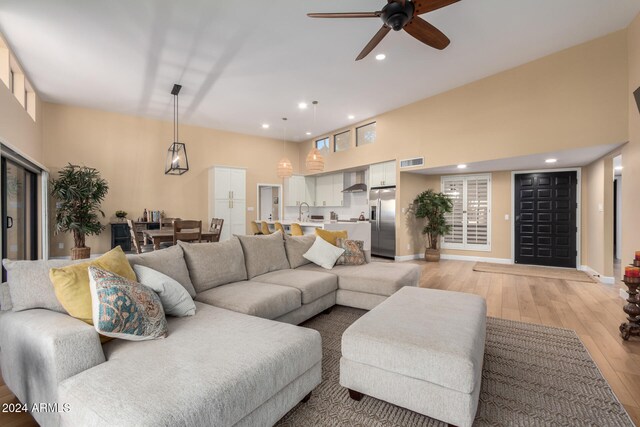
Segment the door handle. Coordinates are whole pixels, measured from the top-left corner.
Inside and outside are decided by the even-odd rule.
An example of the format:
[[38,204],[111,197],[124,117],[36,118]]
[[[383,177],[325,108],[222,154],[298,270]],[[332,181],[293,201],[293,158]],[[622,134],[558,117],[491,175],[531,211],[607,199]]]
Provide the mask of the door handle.
[[231,196],[231,191],[228,191],[228,199],[229,199],[233,198]]
[[6,221],[6,228],[9,229],[13,227],[13,222],[14,224],[13,218],[11,216],[7,216]]

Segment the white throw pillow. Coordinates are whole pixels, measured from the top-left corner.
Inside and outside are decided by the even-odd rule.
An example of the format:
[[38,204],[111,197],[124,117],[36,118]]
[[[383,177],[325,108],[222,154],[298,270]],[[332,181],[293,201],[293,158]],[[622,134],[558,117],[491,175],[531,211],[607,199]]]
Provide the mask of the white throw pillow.
[[306,259],[326,269],[332,269],[338,259],[346,250],[335,246],[320,237],[316,237],[314,244],[311,247],[303,256]]
[[160,272],[145,266],[139,265],[134,265],[133,267],[139,282],[140,283],[154,290],[158,295],[163,306],[165,313],[168,315],[179,317],[191,316],[195,314],[196,309],[195,304],[191,297],[184,287],[178,282],[172,278]]

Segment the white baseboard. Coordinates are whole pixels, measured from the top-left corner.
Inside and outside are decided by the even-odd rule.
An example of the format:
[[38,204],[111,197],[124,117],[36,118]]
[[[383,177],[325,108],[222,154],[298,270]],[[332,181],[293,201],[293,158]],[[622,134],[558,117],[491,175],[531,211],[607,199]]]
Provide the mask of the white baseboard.
[[459,255],[445,254],[441,254],[441,258],[447,260],[473,261],[476,262],[484,262],[502,264],[512,264],[511,259],[498,258],[484,257],[473,256]]
[[615,277],[609,276],[603,276],[601,275],[596,271],[590,267],[585,265],[581,265],[578,269],[578,270],[586,272],[588,275],[597,280],[601,283],[610,285],[615,284]]
[[[509,259],[484,257],[468,256],[461,255],[441,254],[441,259],[448,260],[473,261],[471,262],[484,262],[504,264],[512,264],[512,261]],[[408,261],[413,260],[424,259],[424,252],[419,254],[399,256],[394,257],[396,261]]]
[[627,300],[629,298],[629,294],[623,289],[619,289],[619,295],[622,299]]

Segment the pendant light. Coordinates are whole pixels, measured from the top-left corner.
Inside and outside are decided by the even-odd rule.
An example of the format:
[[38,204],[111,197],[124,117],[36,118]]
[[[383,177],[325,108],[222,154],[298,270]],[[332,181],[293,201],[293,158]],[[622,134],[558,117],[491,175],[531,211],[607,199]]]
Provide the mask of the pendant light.
[[278,162],[277,167],[277,176],[281,178],[287,178],[291,177],[293,173],[293,169],[291,161],[287,158],[285,154],[286,150],[286,124],[287,118],[283,118],[284,127],[283,138],[283,155],[282,159]]
[[[315,146],[315,142],[312,149],[307,156],[305,164],[308,171],[312,173],[316,173],[324,171],[324,159],[319,150]],[[314,130],[316,126],[316,112],[318,101],[313,101],[312,103],[314,107]]]
[[185,144],[179,142],[178,133],[178,95],[182,87],[181,85],[175,84],[174,85],[171,92],[174,98],[174,133],[173,137],[174,141],[170,146],[167,153],[165,168],[165,175],[181,175],[185,173],[189,170],[189,167]]

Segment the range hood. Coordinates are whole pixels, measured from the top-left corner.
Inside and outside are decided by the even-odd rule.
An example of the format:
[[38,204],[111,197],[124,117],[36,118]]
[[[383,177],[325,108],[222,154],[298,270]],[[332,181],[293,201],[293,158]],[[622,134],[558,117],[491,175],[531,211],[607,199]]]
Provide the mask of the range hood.
[[350,186],[341,191],[343,192],[341,193],[351,193],[366,192],[367,190],[367,186],[364,182],[364,179],[365,175],[364,171],[359,171],[361,172],[356,172],[356,184]]

